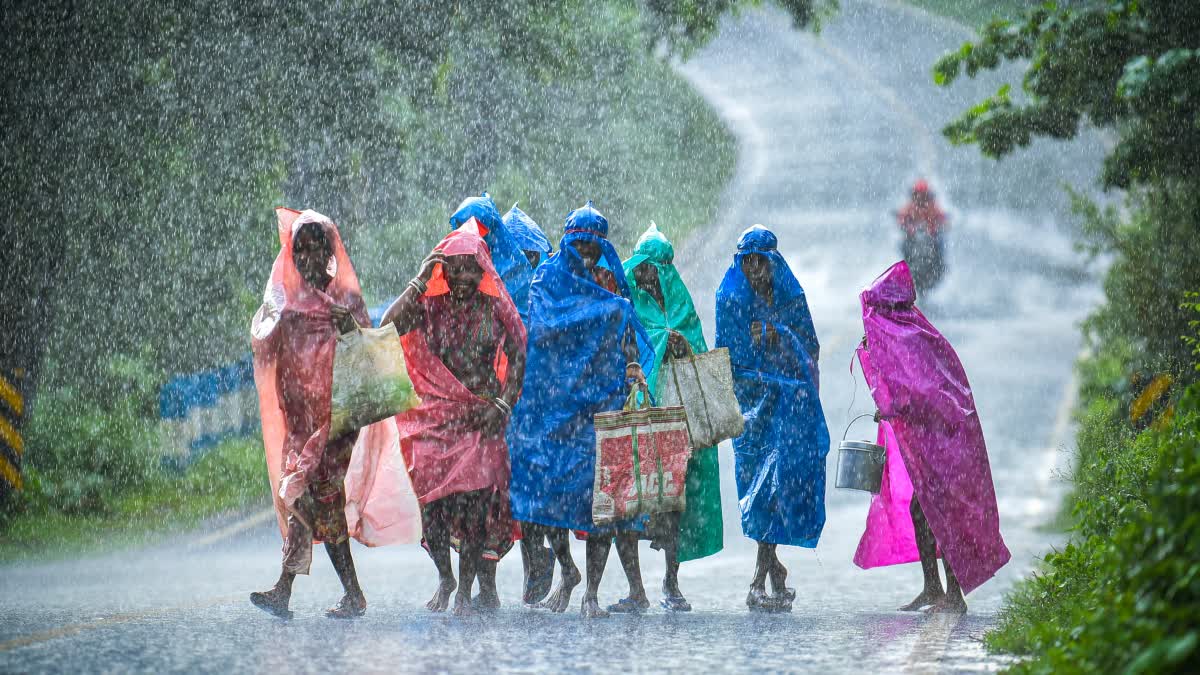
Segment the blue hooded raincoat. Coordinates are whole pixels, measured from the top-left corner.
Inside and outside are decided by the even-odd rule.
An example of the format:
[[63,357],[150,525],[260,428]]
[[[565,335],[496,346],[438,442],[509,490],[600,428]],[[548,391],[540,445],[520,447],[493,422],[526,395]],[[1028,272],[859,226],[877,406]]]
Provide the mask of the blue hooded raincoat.
[[[636,339],[641,366],[648,372],[655,358],[653,346],[634,312],[618,255],[607,238],[608,222],[590,203],[570,213],[558,252],[536,270],[530,292],[531,302],[526,376],[522,395],[514,411],[508,437],[512,469],[510,493],[515,520],[595,533],[591,514],[595,459],[594,414],[621,409],[628,393],[625,375],[626,360],[622,346],[626,339]],[[603,257],[616,273],[619,296],[596,284],[571,242],[578,240],[594,241],[601,246]],[[640,529],[640,523],[624,522],[614,524],[617,529]]]
[[524,251],[538,251],[540,255],[538,266],[545,262],[549,257],[553,249],[551,242],[537,223],[529,216],[515,205],[504,215],[503,220],[506,227],[516,243]]
[[523,322],[528,326],[529,290],[533,272],[521,247],[506,226],[490,196],[485,192],[480,196],[465,199],[451,216],[449,221],[452,230],[457,229],[473,217],[488,230],[483,239],[488,246],[493,264],[514,303]]
[[[818,393],[818,342],[803,290],[777,248],[777,236],[759,224],[744,231],[733,260],[717,292],[716,345],[730,349],[735,391],[746,421],[744,434],[734,440],[736,480],[745,536],[760,542],[816,548],[825,520],[825,468],[830,439]],[[773,303],[769,305],[753,291],[739,264],[750,254],[762,254],[772,263]],[[773,326],[778,335],[778,345],[768,345],[761,333],[757,344],[751,333],[752,322]]]

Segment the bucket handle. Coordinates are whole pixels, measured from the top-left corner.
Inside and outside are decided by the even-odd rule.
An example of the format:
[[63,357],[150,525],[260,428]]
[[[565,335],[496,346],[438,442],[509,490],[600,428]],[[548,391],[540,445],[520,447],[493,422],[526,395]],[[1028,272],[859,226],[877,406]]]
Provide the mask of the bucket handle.
[[854,422],[865,417],[873,417],[875,413],[865,413],[858,416],[851,420],[843,434],[842,440],[845,441],[847,435],[850,427],[852,426]]

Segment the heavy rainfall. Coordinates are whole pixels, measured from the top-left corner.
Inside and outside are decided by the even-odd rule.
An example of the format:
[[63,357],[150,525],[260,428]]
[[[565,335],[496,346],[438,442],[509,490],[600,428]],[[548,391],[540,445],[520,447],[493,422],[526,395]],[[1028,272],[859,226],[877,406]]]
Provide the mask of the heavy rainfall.
[[1200,654],[1200,3],[1159,0],[663,0],[263,3],[13,1],[0,8],[6,39],[2,189],[9,205],[0,249],[0,672],[786,671],[791,672],[1196,672]]

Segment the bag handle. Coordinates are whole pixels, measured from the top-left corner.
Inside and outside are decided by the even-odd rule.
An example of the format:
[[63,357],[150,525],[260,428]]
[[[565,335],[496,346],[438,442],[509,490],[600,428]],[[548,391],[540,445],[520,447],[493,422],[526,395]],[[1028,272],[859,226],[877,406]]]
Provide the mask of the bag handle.
[[873,417],[875,413],[865,413],[859,415],[853,419],[851,421],[844,432],[842,440],[845,441],[849,429],[855,421],[864,417]]

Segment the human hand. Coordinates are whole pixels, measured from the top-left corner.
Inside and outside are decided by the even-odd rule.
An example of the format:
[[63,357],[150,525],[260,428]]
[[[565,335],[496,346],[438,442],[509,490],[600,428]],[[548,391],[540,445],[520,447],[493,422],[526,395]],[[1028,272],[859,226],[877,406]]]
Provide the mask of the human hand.
[[881,411],[877,408],[873,417],[874,422],[879,423],[883,418]]
[[673,358],[683,358],[692,354],[692,348],[683,335],[674,331],[670,331],[668,339],[668,350]]
[[478,424],[477,428],[484,436],[502,436],[509,420],[509,416],[496,405],[492,402],[488,400],[488,404],[477,418]]
[[779,336],[777,331],[773,324],[768,323],[766,326],[765,335],[767,344],[773,347],[779,345]]
[[358,328],[357,322],[347,307],[333,303],[330,308],[332,322],[339,332],[343,334],[348,333]]
[[756,346],[761,342],[762,336],[762,329],[763,325],[761,321],[755,320],[750,324],[750,330],[752,341]]
[[432,251],[423,261],[420,270],[418,273],[417,278],[426,283],[430,281],[434,269],[436,265],[445,263],[445,255],[440,251]]
[[626,379],[640,386],[647,386],[647,383],[644,372],[639,362],[629,362],[626,367]]

